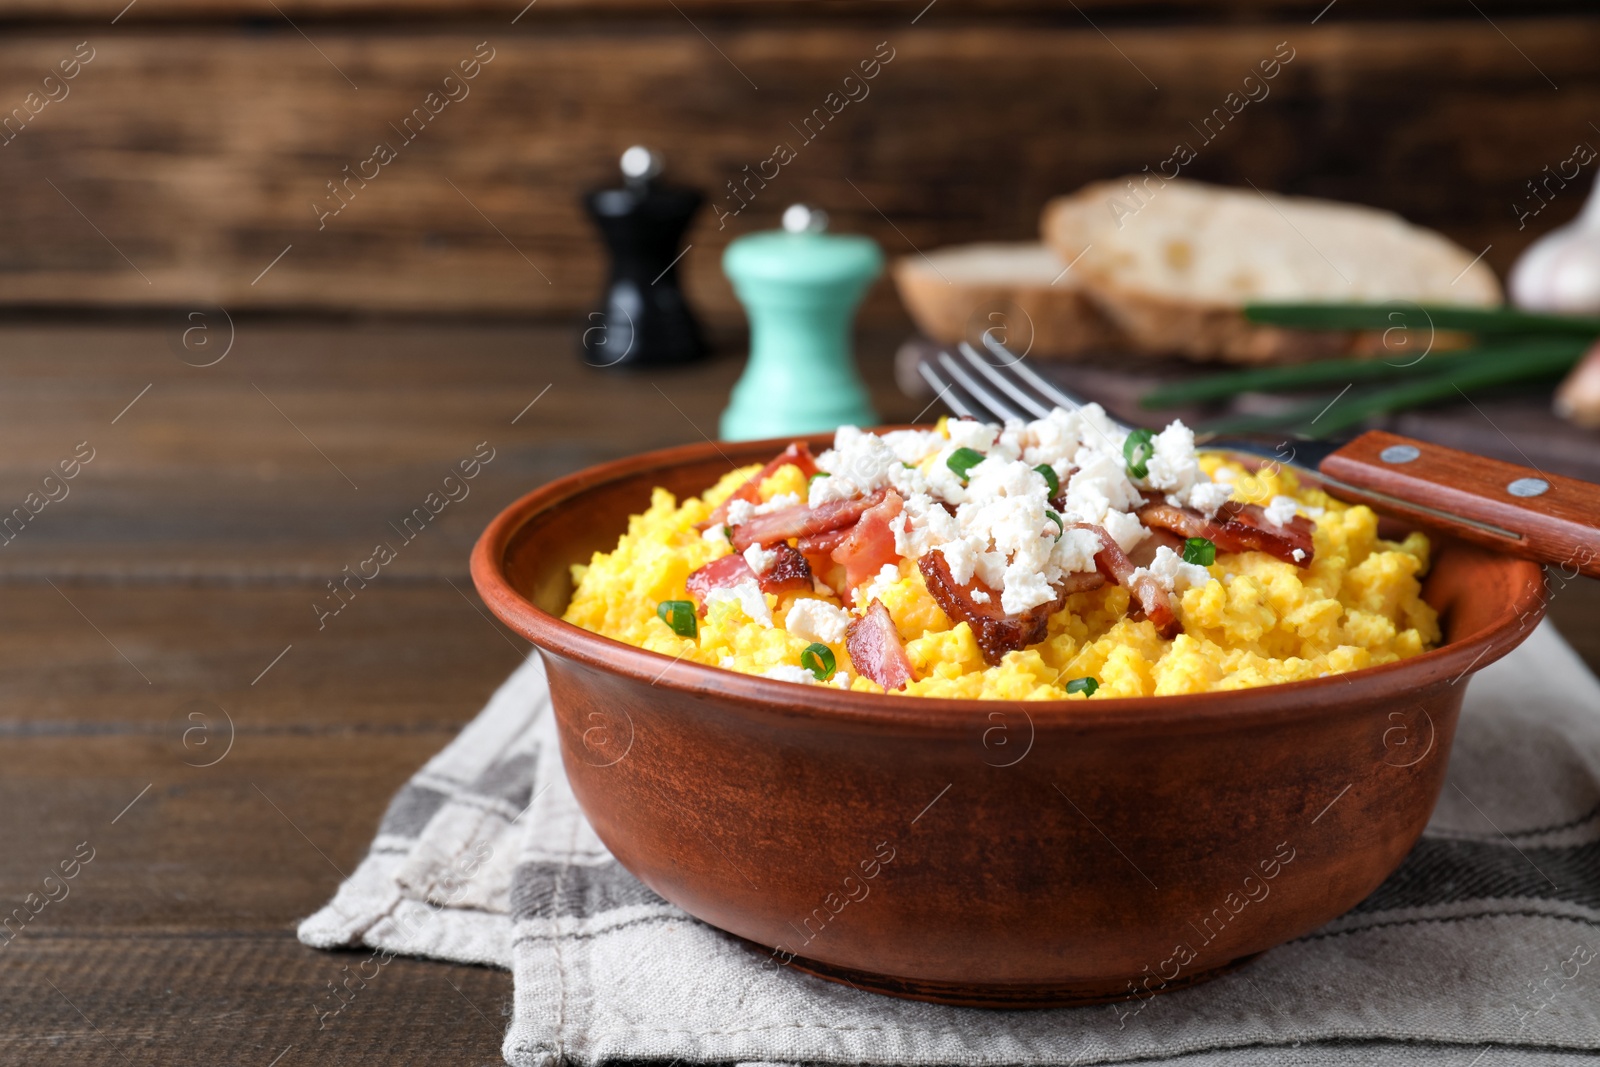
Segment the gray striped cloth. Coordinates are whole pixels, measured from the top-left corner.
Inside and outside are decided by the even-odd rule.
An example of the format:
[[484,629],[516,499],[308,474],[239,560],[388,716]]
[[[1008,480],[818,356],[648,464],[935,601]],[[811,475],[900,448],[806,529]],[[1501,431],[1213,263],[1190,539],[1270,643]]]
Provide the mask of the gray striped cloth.
[[1546,623],[1519,649],[1471,682],[1443,794],[1424,837],[1399,870],[1354,911],[1220,979],[1181,992],[1120,1005],[1028,1012],[960,1009],[877,996],[763,963],[764,956],[662,901],[618,865],[582,817],[563,773],[540,663],[533,657],[506,682],[476,719],[394,797],[367,858],[326,907],[303,922],[298,935],[307,945],[430,957],[509,968],[515,977],[514,1016],[502,1049],[512,1067],[633,1062],[749,1064],[1063,1065],[1180,1063],[1190,1067],[1267,1064],[1475,1065],[1593,1063],[1600,1054],[1600,683]]

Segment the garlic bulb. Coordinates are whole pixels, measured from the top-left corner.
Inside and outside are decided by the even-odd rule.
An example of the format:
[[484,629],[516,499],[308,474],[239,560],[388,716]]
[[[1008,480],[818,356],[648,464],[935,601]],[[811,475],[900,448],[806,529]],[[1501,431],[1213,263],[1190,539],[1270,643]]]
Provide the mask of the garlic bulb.
[[1571,222],[1548,233],[1527,249],[1515,265],[1508,281],[1515,305],[1530,311],[1578,314],[1600,314],[1600,181],[1596,182],[1581,214]]
[[1557,390],[1553,406],[1558,415],[1579,426],[1600,429],[1600,342],[1596,342]]

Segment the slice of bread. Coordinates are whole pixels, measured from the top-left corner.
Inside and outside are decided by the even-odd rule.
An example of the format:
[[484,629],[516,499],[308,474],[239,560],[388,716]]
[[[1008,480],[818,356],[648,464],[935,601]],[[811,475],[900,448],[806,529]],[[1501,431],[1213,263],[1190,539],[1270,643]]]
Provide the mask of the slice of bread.
[[1391,213],[1356,205],[1143,176],[1095,184],[1046,205],[1042,220],[1043,237],[1063,262],[1075,259],[1079,284],[1138,348],[1202,358],[1251,363],[1329,354],[1359,343],[1352,335],[1310,334],[1250,324],[1241,315],[1242,304],[1254,301],[1292,302],[1397,301],[1493,306],[1504,299],[1493,272],[1470,253],[1432,231],[1408,223]]
[[967,340],[976,343],[985,330],[1014,351],[1044,358],[1068,358],[1116,347],[1120,335],[1075,283],[1076,267],[1069,272],[1048,246],[1036,243],[985,243],[949,247],[899,259],[893,273],[900,295],[921,332],[945,345]]

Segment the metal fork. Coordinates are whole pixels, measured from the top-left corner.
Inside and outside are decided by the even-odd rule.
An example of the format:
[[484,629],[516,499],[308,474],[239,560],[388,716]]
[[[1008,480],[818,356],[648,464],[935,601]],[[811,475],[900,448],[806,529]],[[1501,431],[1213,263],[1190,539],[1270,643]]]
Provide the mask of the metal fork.
[[[960,357],[943,348],[922,358],[917,365],[918,373],[936,392],[938,398],[958,415],[986,421],[1027,420],[1045,417],[1056,407],[1075,412],[1092,401],[1040,375],[1020,357],[986,334],[981,338],[993,359],[987,358],[970,343],[962,340],[956,350]],[[1316,464],[1339,445],[1296,438],[1274,442],[1267,436],[1231,436],[1225,439],[1199,433],[1196,438],[1210,448],[1275,459],[1279,461]],[[1108,421],[1122,435],[1135,429],[1107,415]]]
[[[936,392],[938,398],[959,415],[982,420],[1033,419],[1045,417],[1056,406],[1072,412],[1086,406],[1090,401],[1046,379],[1024,363],[1023,357],[1015,355],[986,333],[981,337],[985,346],[998,363],[991,362],[966,340],[956,347],[962,359],[943,349],[921,359],[917,367],[919,374]],[[1122,433],[1132,429],[1112,420]]]
[[[1258,435],[1216,436],[1197,433],[1197,442],[1209,450],[1235,454],[1247,465],[1260,466],[1262,459],[1293,471],[1306,484],[1319,487],[1342,499],[1367,503],[1380,511],[1461,536],[1504,552],[1551,564],[1581,555],[1580,571],[1600,578],[1600,535],[1592,516],[1600,514],[1600,490],[1593,485],[1372,430],[1353,439],[1319,440]],[[1042,418],[1058,407],[1074,412],[1090,401],[1041,375],[986,333],[981,340],[991,359],[965,340],[953,352],[941,349],[918,360],[917,372],[955,414],[987,421]],[[1107,417],[1121,435],[1134,428]]]

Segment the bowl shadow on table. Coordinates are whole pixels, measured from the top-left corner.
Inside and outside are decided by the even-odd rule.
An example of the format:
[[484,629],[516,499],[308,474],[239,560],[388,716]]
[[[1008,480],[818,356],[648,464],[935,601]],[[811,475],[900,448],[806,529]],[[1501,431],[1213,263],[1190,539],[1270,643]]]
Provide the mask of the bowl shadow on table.
[[491,609],[544,650],[567,773],[586,816],[618,861],[660,896],[760,948],[770,966],[792,965],[880,993],[974,1006],[1031,1007],[1100,1002],[1174,989],[1212,977],[1338,916],[1365,898],[1399,865],[1424,829],[1440,790],[1467,678],[1520,643],[1545,610],[1539,567],[1457,543],[1441,543],[1424,595],[1441,611],[1448,642],[1412,661],[1324,679],[1232,693],[1066,704],[903,699],[804,687],[678,662],[558,622],[571,592],[570,566],[609,548],[657,484],[682,497],[700,492],[734,463],[768,459],[780,444],[694,445],[593,469],[530,494],[489,527],[474,554],[473,574]]

